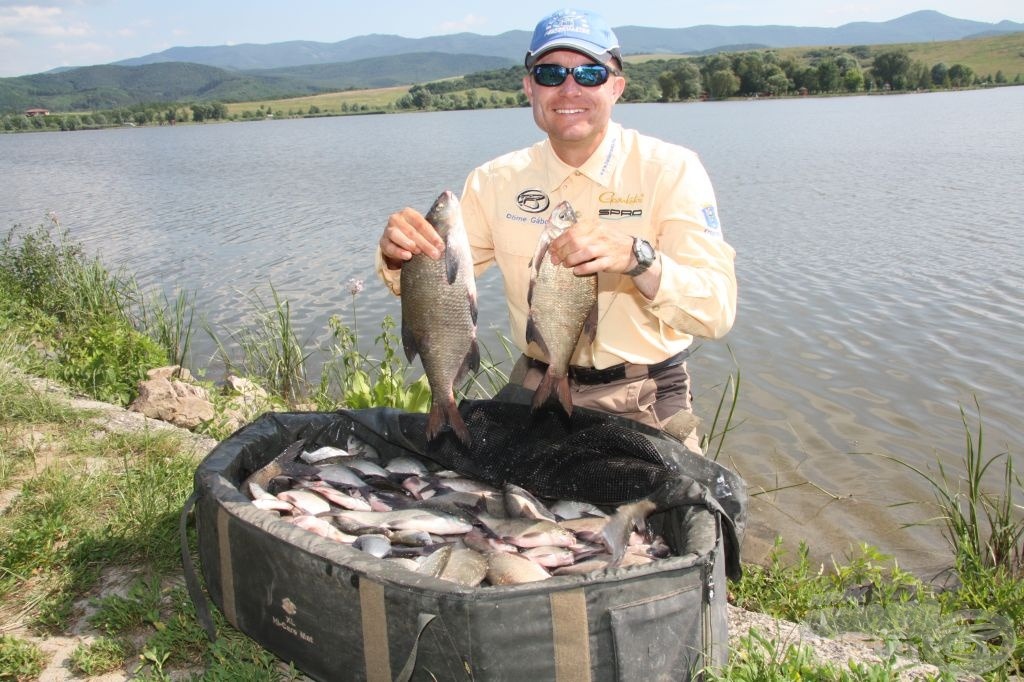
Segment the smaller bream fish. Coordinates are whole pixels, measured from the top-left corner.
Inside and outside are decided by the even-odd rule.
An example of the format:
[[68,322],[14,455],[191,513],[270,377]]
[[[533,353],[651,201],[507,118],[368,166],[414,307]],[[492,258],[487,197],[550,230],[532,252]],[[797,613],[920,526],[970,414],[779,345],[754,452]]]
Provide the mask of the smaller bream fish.
[[563,201],[555,207],[538,241],[535,254],[529,265],[532,270],[528,296],[529,312],[526,330],[526,341],[537,346],[548,364],[546,372],[534,394],[532,405],[535,410],[543,406],[555,394],[566,414],[572,415],[572,401],[568,376],[569,364],[582,337],[593,342],[597,326],[597,275],[576,276],[570,268],[552,264],[548,251],[552,241],[577,223],[578,216],[568,201]]

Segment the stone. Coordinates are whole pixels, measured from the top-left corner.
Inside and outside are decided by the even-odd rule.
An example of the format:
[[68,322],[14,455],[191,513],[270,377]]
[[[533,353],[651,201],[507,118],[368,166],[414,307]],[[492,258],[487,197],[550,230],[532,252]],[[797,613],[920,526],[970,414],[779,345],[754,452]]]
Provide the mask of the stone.
[[[138,386],[138,397],[128,406],[129,410],[185,428],[192,429],[214,417],[215,413],[213,404],[204,388],[173,377],[175,372],[174,368],[158,368],[147,373],[148,379],[140,382]],[[184,369],[183,376],[188,372]]]

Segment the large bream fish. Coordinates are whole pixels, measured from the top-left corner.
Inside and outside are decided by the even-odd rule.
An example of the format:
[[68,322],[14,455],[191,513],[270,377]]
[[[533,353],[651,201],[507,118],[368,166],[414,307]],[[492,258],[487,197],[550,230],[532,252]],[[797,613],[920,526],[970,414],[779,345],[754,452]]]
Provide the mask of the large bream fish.
[[447,423],[463,443],[470,444],[471,436],[458,410],[454,395],[454,387],[462,382],[470,370],[475,371],[479,368],[479,353],[476,335],[477,309],[476,290],[472,258],[458,199],[452,192],[446,190],[436,200],[425,217],[445,242],[443,257],[436,261],[425,254],[415,254],[401,269],[402,340],[406,356],[410,362],[419,354],[432,394],[426,433],[429,440],[435,440]]
[[572,413],[572,401],[568,377],[568,367],[581,337],[585,337],[592,343],[596,330],[597,302],[597,275],[576,276],[570,268],[552,265],[548,252],[550,243],[577,222],[577,215],[568,201],[563,201],[555,207],[539,240],[535,254],[530,264],[532,271],[528,295],[529,313],[526,330],[526,343],[535,343],[545,357],[548,367],[533,397],[533,409],[540,408],[554,393],[567,414]]

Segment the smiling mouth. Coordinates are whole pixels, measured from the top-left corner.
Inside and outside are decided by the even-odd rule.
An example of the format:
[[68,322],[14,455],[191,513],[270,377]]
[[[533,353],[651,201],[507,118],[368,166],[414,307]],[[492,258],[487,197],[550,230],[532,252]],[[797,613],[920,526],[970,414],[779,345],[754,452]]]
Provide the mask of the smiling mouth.
[[572,108],[570,109],[566,108],[564,109],[555,109],[555,113],[562,115],[583,113],[586,109],[578,108]]

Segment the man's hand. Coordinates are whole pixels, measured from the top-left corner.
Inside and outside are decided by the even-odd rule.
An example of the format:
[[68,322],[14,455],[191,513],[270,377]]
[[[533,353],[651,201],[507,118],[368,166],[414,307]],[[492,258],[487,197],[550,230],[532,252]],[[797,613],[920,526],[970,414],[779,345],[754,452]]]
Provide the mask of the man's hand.
[[390,269],[398,269],[415,254],[422,253],[433,259],[440,258],[444,248],[444,243],[432,225],[415,209],[407,207],[389,216],[388,222],[379,241],[379,245],[386,265]]
[[[553,264],[572,268],[574,274],[580,276],[603,272],[625,274],[637,265],[632,249],[633,237],[604,227],[599,223],[593,226],[576,225],[568,229],[551,243],[549,250]],[[661,259],[659,255],[648,270],[632,279],[633,284],[644,297],[653,300],[659,290],[661,281]]]
[[632,250],[633,237],[605,228],[599,223],[592,226],[576,225],[568,229],[551,243],[549,250],[553,264],[572,268],[575,275],[587,275],[599,272],[625,273],[635,266]]

